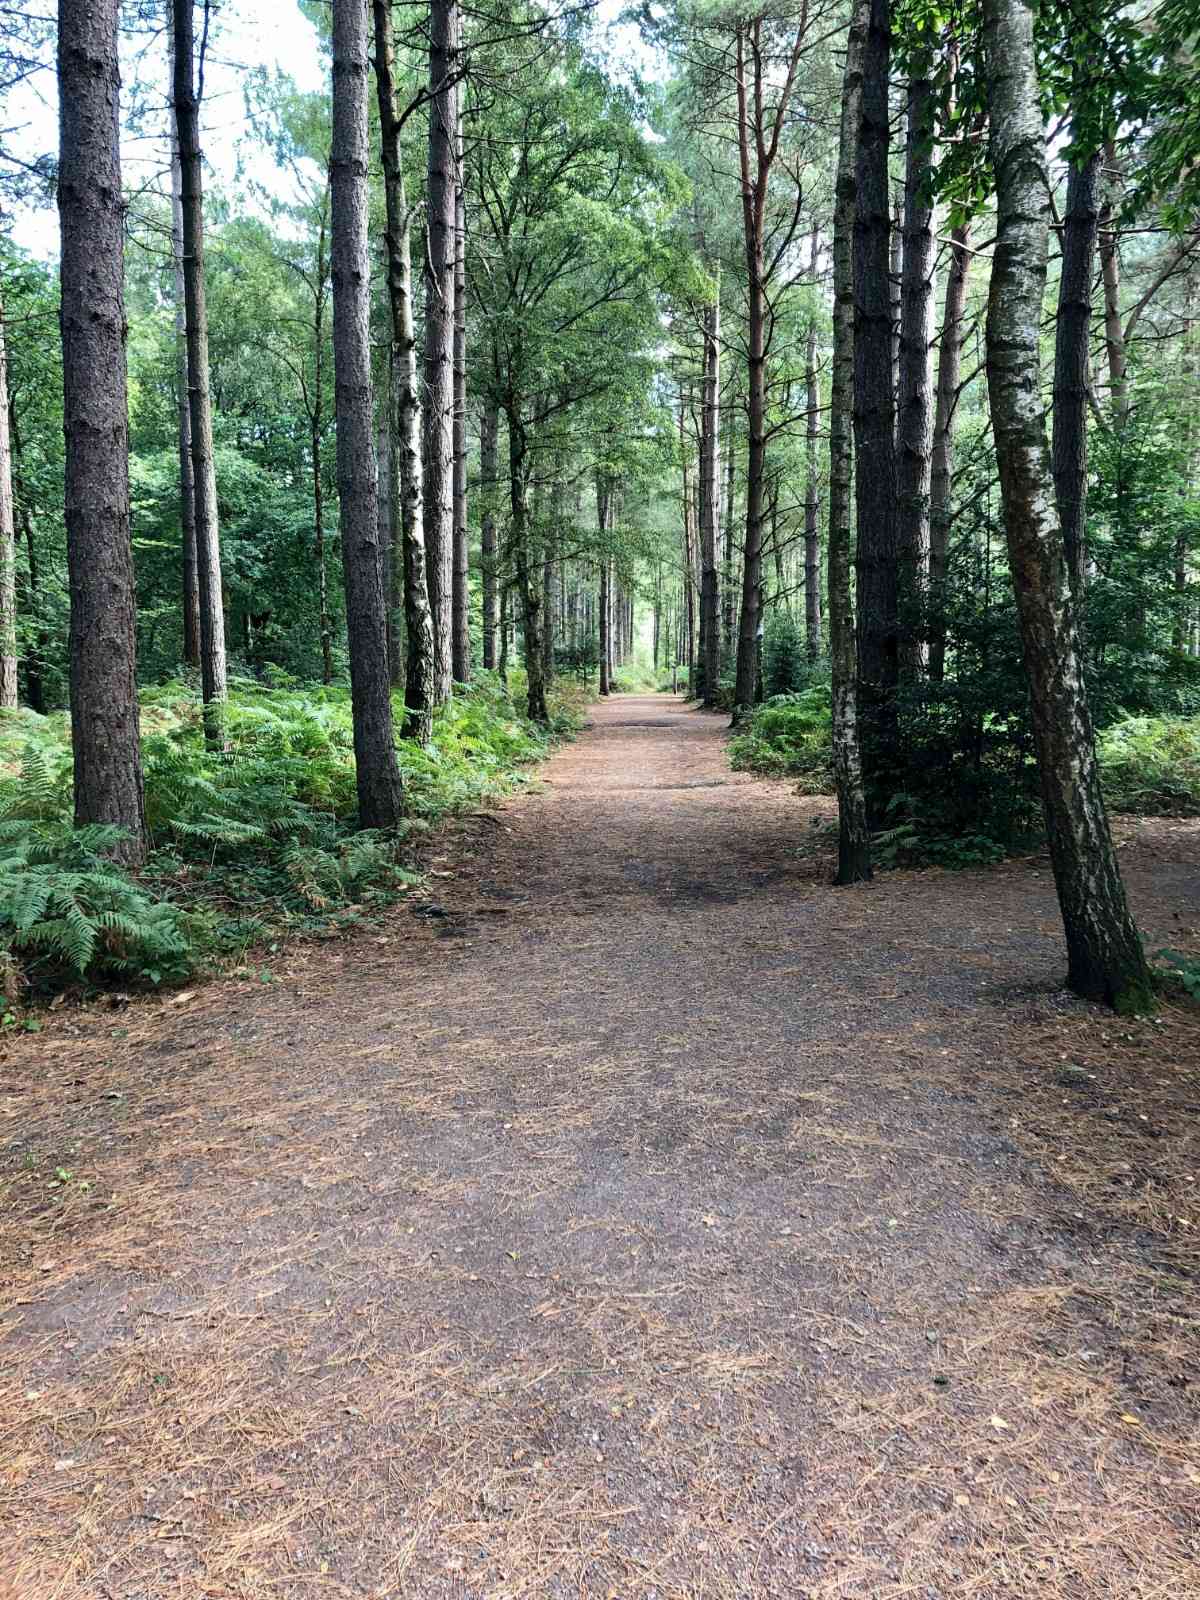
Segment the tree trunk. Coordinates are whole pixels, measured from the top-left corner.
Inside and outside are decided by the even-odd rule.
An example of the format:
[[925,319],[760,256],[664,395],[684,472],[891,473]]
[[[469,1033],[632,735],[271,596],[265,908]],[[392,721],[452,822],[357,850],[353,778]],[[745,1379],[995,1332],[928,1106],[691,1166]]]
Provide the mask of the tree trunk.
[[201,660],[200,607],[197,558],[195,490],[191,440],[190,390],[188,371],[186,299],[184,257],[183,189],[177,124],[174,112],[174,91],[176,60],[174,27],[167,28],[170,109],[168,127],[171,168],[172,217],[172,245],[179,461],[180,465],[180,501],[183,656],[186,665],[199,668]]
[[4,305],[0,299],[0,708],[15,708],[18,703],[16,583],[16,538],[7,357],[7,333],[4,320]]
[[897,548],[900,615],[900,672],[910,679],[918,677],[926,663],[922,612],[928,581],[933,413],[931,361],[935,247],[930,189],[932,176],[933,104],[928,57],[921,57],[914,65],[909,83],[901,299],[897,442]]
[[403,794],[394,741],[388,667],[386,620],[379,545],[376,465],[373,445],[370,340],[370,268],[368,244],[368,45],[367,0],[332,0],[333,104],[330,168],[337,468],[360,827],[391,828],[400,818]]
[[946,582],[951,521],[954,460],[953,437],[961,370],[963,324],[970,257],[968,224],[964,223],[953,229],[940,338],[930,492],[930,588],[931,614],[929,672],[931,679],[940,683],[944,679],[946,647]]
[[734,525],[736,507],[735,500],[735,465],[731,425],[729,434],[723,542],[723,569],[720,587],[722,616],[721,625],[721,665],[722,675],[728,674],[734,666],[735,642]]
[[611,635],[610,559],[607,553],[611,489],[607,482],[598,477],[596,485],[597,516],[601,550],[598,607],[599,631],[599,694],[606,697],[611,693]]
[[1069,169],[1062,237],[1062,259],[1056,325],[1052,451],[1055,498],[1069,576],[1078,615],[1082,615],[1086,579],[1087,411],[1089,387],[1092,281],[1098,226],[1098,188],[1102,155],[1098,153]]
[[509,441],[509,467],[512,539],[515,558],[517,584],[521,603],[524,641],[524,661],[527,677],[527,714],[530,720],[543,725],[549,722],[546,702],[542,629],[544,624],[541,588],[535,576],[535,565],[531,548],[528,496],[529,463],[527,438],[519,416],[510,410],[507,414]]
[[399,458],[400,541],[403,553],[403,598],[406,644],[405,675],[405,733],[423,745],[428,744],[432,728],[434,640],[426,570],[421,443],[421,410],[412,299],[411,238],[412,215],[406,199],[395,98],[393,33],[390,0],[373,0],[376,75],[385,188],[388,289],[392,336],[392,379],[396,408],[396,447]]
[[496,667],[496,638],[498,615],[498,559],[495,502],[498,479],[498,445],[499,413],[495,402],[489,399],[485,402],[481,424],[480,484],[482,512],[481,524],[482,600],[482,651],[484,668],[490,670]]
[[[1124,426],[1128,411],[1128,390],[1126,374],[1126,347],[1120,307],[1120,275],[1119,236],[1117,230],[1116,208],[1110,195],[1105,201],[1099,218],[1099,247],[1103,280],[1105,338],[1109,379],[1109,394],[1115,423],[1119,427]],[[1118,183],[1115,148],[1111,143],[1105,147],[1104,162],[1108,169],[1108,184],[1110,188]]]
[[223,743],[224,703],[227,693],[226,652],[218,510],[213,447],[204,262],[202,164],[194,37],[194,0],[173,0],[174,60],[174,106],[180,165],[188,372],[200,625],[201,678],[207,741],[215,746]]
[[858,738],[856,644],[851,585],[851,505],[853,466],[852,413],[854,397],[855,300],[853,263],[857,185],[857,153],[863,93],[863,69],[871,0],[854,0],[847,40],[835,196],[833,251],[834,304],[833,357],[830,409],[830,471],[828,549],[828,623],[832,677],[832,760],[839,807],[839,851],[836,884],[845,885],[871,878],[870,845]]
[[1128,909],[1103,802],[1061,533],[1054,513],[1043,407],[1040,398],[1039,345],[1046,271],[1049,211],[1044,132],[1035,65],[1032,12],[1027,0],[983,0],[984,46],[990,116],[990,152],[997,193],[998,233],[993,258],[987,325],[987,374],[1007,539],[1021,628],[1050,852],[1068,946],[1070,988],[1084,997],[1105,1001],[1120,1013],[1145,1011],[1152,1005],[1151,982],[1140,938]]
[[325,685],[333,682],[332,623],[329,608],[327,558],[324,505],[323,435],[325,415],[325,329],[327,261],[327,216],[328,194],[326,190],[319,227],[313,326],[314,352],[314,373],[310,407],[310,449],[313,492],[314,534],[318,589],[318,618],[322,660],[322,677]]
[[[1183,371],[1186,384],[1184,392],[1188,419],[1187,430],[1186,491],[1189,498],[1195,497],[1200,479],[1200,428],[1197,419],[1197,406],[1200,401],[1200,268],[1193,266],[1187,277],[1184,295]],[[1188,644],[1188,599],[1191,542],[1188,522],[1181,521],[1176,537],[1174,552],[1174,586],[1175,608],[1172,630],[1172,647],[1182,655]]]
[[471,673],[469,566],[467,507],[467,408],[466,375],[465,182],[461,109],[463,87],[460,83],[456,101],[455,261],[454,384],[454,434],[453,520],[454,531],[452,598],[452,663],[454,682],[468,683]]
[[384,595],[389,685],[397,685],[401,674],[401,645],[398,614],[389,603],[394,587],[394,569],[402,560],[401,541],[397,536],[400,524],[396,506],[397,482],[394,440],[395,406],[391,380],[391,364],[389,360],[385,373],[383,398],[377,408],[376,447],[378,493],[378,534],[381,562],[381,578]]
[[892,365],[892,313],[890,285],[888,180],[890,19],[889,0],[871,0],[862,75],[862,105],[857,156],[853,259],[854,275],[854,429],[856,460],[859,711],[864,764],[876,800],[898,757],[895,693],[899,678],[896,513],[897,493]]
[[69,665],[76,824],[107,823],[125,830],[113,856],[129,865],[141,863],[147,850],[135,658],[135,593],[130,534],[123,244],[124,203],[120,167],[118,0],[59,0],[58,22],[60,271],[65,443],[65,516],[70,594]]
[[[820,493],[818,458],[819,414],[819,388],[817,362],[817,319],[814,311],[808,318],[805,365],[806,422],[805,439],[805,513],[804,536],[806,651],[809,664],[815,664],[820,657],[822,644],[822,611],[821,607],[819,521]],[[817,291],[819,232],[814,224],[811,236],[810,273],[814,296]]]
[[456,188],[459,10],[457,0],[430,0],[430,87],[426,205],[425,297],[424,522],[429,603],[432,617],[434,653],[433,703],[442,704],[450,697],[453,677],[452,619],[454,531],[454,497]]
[[720,348],[720,308],[718,299],[705,311],[704,328],[702,421],[700,461],[700,544],[701,566],[700,620],[703,705],[711,710],[717,706],[720,672],[720,603],[717,558],[720,516],[719,432]]

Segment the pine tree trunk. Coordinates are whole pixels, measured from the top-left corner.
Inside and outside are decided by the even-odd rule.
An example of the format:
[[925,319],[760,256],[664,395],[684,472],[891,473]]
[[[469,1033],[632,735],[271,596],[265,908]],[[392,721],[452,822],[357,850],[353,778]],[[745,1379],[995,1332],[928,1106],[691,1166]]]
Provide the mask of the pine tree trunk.
[[322,659],[322,680],[326,685],[333,682],[332,623],[329,606],[326,533],[325,529],[323,437],[325,421],[325,340],[327,261],[327,230],[328,189],[325,190],[319,227],[313,308],[314,371],[310,405],[310,450],[313,491],[314,539],[318,589],[318,620]]
[[998,231],[993,257],[987,326],[987,376],[1009,554],[1021,627],[1051,859],[1066,933],[1070,988],[1084,997],[1105,1001],[1121,1013],[1145,1011],[1152,1003],[1151,983],[1141,942],[1128,909],[1102,797],[1061,532],[1054,511],[1044,412],[1040,397],[1039,349],[1049,230],[1049,206],[1044,133],[1035,65],[1032,12],[1027,0],[983,0],[984,48],[990,117],[990,156],[996,184]]
[[927,664],[921,613],[929,579],[931,463],[934,415],[931,375],[935,246],[930,190],[932,171],[933,101],[927,56],[915,62],[909,83],[901,297],[897,447],[897,546],[900,617],[900,671],[910,679],[916,678]]
[[224,741],[224,702],[228,693],[222,576],[209,377],[207,308],[205,291],[202,169],[194,37],[194,0],[173,0],[174,50],[174,107],[180,160],[183,237],[183,259],[200,627],[201,678],[207,741],[218,746]]
[[173,275],[179,458],[180,466],[181,587],[183,635],[183,659],[188,666],[199,667],[201,659],[200,628],[200,603],[197,562],[195,484],[191,450],[191,420],[188,370],[182,176],[177,125],[174,112],[175,54],[175,30],[167,27],[169,86],[168,130],[171,166]]
[[[822,644],[822,613],[820,583],[820,551],[819,528],[820,489],[818,459],[819,417],[819,388],[817,362],[817,321],[815,312],[809,316],[806,335],[805,378],[806,414],[805,447],[805,512],[804,535],[806,651],[809,664],[814,664],[820,659]],[[811,236],[810,274],[814,295],[817,291],[819,233],[815,224]]]
[[610,565],[607,550],[611,489],[607,482],[598,477],[596,487],[597,517],[601,548],[598,606],[599,630],[599,695],[606,697],[611,693],[611,653],[610,630],[611,612],[610,589]]
[[881,787],[896,766],[896,692],[899,676],[895,434],[892,377],[892,311],[890,283],[888,180],[890,20],[889,0],[871,0],[862,78],[862,104],[857,157],[854,235],[854,432],[856,457],[858,654],[860,731],[864,766],[877,804]]
[[402,540],[400,536],[400,520],[396,503],[398,489],[395,441],[395,408],[390,360],[385,368],[384,395],[377,409],[376,440],[379,545],[381,556],[381,572],[385,609],[389,685],[396,686],[402,678],[402,649],[399,626],[399,612],[390,604],[395,585],[395,568],[402,563]]
[[735,619],[734,548],[735,490],[735,464],[731,426],[729,439],[726,484],[725,511],[723,538],[723,568],[720,588],[722,613],[721,632],[721,675],[727,675],[734,667],[735,641],[734,635]]
[[61,292],[65,449],[65,515],[70,596],[70,694],[76,824],[108,823],[126,830],[115,857],[131,866],[144,860],[147,847],[135,659],[135,593],[130,534],[123,241],[124,207],[120,164],[118,0],[59,0],[58,67],[60,134],[58,197],[61,231]]
[[[1127,363],[1124,332],[1120,308],[1120,274],[1119,235],[1117,229],[1117,209],[1110,195],[1103,205],[1099,221],[1099,248],[1103,281],[1105,339],[1109,378],[1109,396],[1116,426],[1123,427],[1128,411]],[[1117,183],[1115,147],[1110,143],[1104,150],[1104,163],[1109,169],[1108,183],[1110,188]]]
[[480,481],[482,511],[481,524],[482,598],[482,651],[484,668],[490,670],[496,667],[496,638],[498,615],[498,559],[495,502],[498,479],[498,447],[499,413],[495,402],[489,399],[485,402],[481,425]]
[[454,446],[453,510],[454,538],[452,590],[452,665],[454,682],[466,684],[471,677],[469,558],[467,510],[467,456],[465,183],[461,107],[463,87],[460,83],[456,99],[455,249],[454,393]]
[[944,680],[946,648],[946,584],[951,523],[954,462],[954,423],[960,382],[964,316],[970,256],[968,223],[958,225],[951,234],[951,253],[946,283],[939,349],[930,492],[930,592],[931,614],[929,670],[930,679],[940,682]]
[[1062,259],[1056,325],[1052,451],[1055,497],[1070,582],[1081,616],[1086,583],[1087,411],[1089,386],[1092,282],[1098,227],[1098,192],[1101,156],[1099,152],[1069,170],[1062,234]]
[[847,40],[835,196],[833,251],[834,302],[832,375],[830,409],[830,473],[828,547],[828,623],[832,676],[832,761],[839,806],[839,854],[836,883],[845,885],[871,878],[870,845],[858,738],[856,644],[851,585],[851,512],[852,508],[855,303],[853,263],[857,185],[857,152],[863,91],[863,70],[871,0],[854,0]]
[[529,468],[528,442],[520,417],[510,410],[507,414],[509,441],[509,469],[512,537],[518,590],[521,604],[524,642],[524,661],[527,677],[527,714],[530,720],[542,724],[549,722],[546,698],[543,647],[544,619],[541,590],[532,550],[528,496]]
[[7,343],[3,301],[0,299],[0,708],[15,708],[18,703],[16,581],[16,538],[12,451],[10,433],[10,402],[8,380]]
[[454,355],[455,326],[457,86],[459,18],[458,0],[430,0],[430,87],[426,205],[424,390],[424,524],[427,580],[434,641],[433,701],[438,705],[450,698],[453,676],[452,621],[454,526],[454,428],[455,406]]
[[388,667],[386,619],[379,545],[376,464],[373,442],[370,336],[370,267],[368,243],[368,0],[332,0],[333,106],[330,160],[335,408],[337,427],[337,471],[360,827],[391,828],[400,818],[403,797],[394,741]]
[[704,329],[702,424],[700,464],[700,539],[701,573],[700,616],[703,705],[711,710],[717,706],[720,671],[720,602],[717,560],[720,512],[719,439],[720,340],[720,308],[718,299],[705,312]]
[[427,579],[424,527],[420,397],[412,298],[411,238],[412,216],[405,193],[394,82],[394,47],[390,0],[373,0],[376,76],[385,187],[389,306],[392,332],[392,378],[396,408],[396,447],[399,459],[399,504],[406,648],[405,665],[405,734],[427,745],[432,731],[434,637]]

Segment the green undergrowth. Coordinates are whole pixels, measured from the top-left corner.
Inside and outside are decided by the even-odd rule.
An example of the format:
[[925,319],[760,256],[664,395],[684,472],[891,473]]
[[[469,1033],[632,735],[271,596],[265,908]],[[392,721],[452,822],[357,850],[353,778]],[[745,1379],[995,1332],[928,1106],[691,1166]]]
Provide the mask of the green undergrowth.
[[[989,752],[985,737],[979,742],[984,753],[966,761],[952,746],[919,765],[936,776],[933,786],[922,784],[920,770],[907,774],[907,782],[892,793],[884,808],[884,824],[874,839],[874,857],[879,866],[935,865],[960,868],[987,865],[1036,840],[1040,830],[1032,756],[1025,756],[1019,772]],[[1145,815],[1200,816],[1200,717],[1121,716],[1099,732],[1097,751],[1107,803],[1115,811]],[[801,793],[833,793],[830,759],[830,696],[826,684],[815,684],[799,692],[776,695],[759,707],[750,721],[728,743],[729,758],[734,769],[797,779]]]
[[138,874],[125,873],[109,859],[119,835],[112,828],[72,826],[70,732],[65,716],[14,712],[0,720],[0,952],[6,964],[4,1016],[18,993],[47,993],[77,982],[168,983],[287,936],[353,926],[389,904],[419,880],[412,867],[420,834],[443,816],[477,806],[526,784],[555,737],[569,733],[579,720],[578,694],[568,689],[555,696],[551,730],[539,729],[522,717],[499,679],[486,674],[439,711],[428,749],[402,738],[396,745],[408,800],[404,821],[388,833],[358,830],[349,690],[281,681],[269,686],[241,679],[231,685],[226,721],[227,751],[206,750],[198,698],[190,684],[174,682],[148,689],[142,696],[143,755],[151,858]]

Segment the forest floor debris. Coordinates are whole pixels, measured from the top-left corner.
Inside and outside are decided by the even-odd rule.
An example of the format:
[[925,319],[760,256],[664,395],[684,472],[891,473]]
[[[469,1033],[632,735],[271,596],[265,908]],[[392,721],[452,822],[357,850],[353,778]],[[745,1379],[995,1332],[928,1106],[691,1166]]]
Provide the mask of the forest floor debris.
[[[1200,1597],[1200,1011],[1181,1000],[1150,1021],[1122,1022],[1061,992],[1061,931],[1045,861],[963,873],[894,873],[851,891],[828,888],[828,860],[807,843],[829,803],[727,771],[721,720],[648,696],[597,707],[588,733],[550,762],[543,791],[504,802],[499,829],[462,816],[439,835],[441,918],[396,915],[348,940],[286,949],[267,983],[224,981],[120,1010],[61,1008],[40,1036],[5,1040],[0,1108],[0,1570],[20,1600],[604,1597],[608,1600],[901,1600]],[[1153,947],[1200,947],[1200,824],[1158,820],[1119,825],[1132,902]]]

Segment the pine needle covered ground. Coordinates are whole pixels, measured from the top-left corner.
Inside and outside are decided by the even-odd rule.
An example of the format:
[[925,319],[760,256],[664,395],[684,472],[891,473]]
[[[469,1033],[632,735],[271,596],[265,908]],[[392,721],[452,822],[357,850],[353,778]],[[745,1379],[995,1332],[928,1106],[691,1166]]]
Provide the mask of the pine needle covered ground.
[[[450,824],[426,846],[429,890],[372,931],[285,950],[267,982],[228,980],[116,1009],[62,1007],[41,1036],[6,1039],[0,1148],[3,1175],[0,1568],[19,1600],[365,1597],[920,1600],[1183,1600],[1200,1595],[1199,1012],[1180,994],[1153,1020],[1124,1024],[1063,994],[1060,926],[1044,859],[961,873],[889,873],[868,888],[829,889],[824,800],[727,772],[720,721],[660,699],[618,699],[594,712],[591,731],[551,761],[544,789]],[[1123,860],[1136,912],[1154,947],[1198,950],[1200,824],[1122,823]]]

